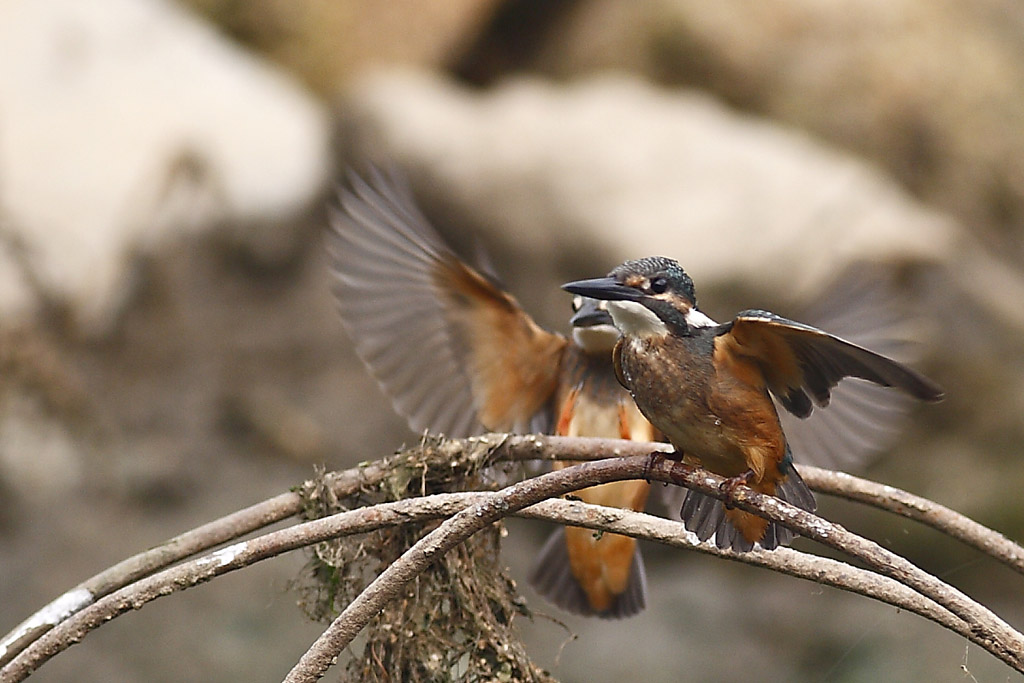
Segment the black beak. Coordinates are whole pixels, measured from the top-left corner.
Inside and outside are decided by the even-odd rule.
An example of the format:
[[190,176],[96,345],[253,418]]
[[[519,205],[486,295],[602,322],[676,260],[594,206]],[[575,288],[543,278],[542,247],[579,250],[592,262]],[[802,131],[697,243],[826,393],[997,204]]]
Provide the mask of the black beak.
[[591,327],[601,325],[614,325],[610,314],[602,306],[602,302],[588,297],[585,297],[579,310],[570,318],[570,323],[573,327],[582,328]]
[[614,277],[607,277],[575,281],[561,285],[563,289],[572,293],[595,299],[613,300],[640,301],[643,297],[642,293],[636,289],[619,283]]

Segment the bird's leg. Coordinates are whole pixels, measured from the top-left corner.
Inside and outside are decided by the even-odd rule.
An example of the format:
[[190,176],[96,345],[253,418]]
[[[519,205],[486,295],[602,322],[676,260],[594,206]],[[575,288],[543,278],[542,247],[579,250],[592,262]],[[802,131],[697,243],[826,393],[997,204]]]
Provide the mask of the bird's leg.
[[727,498],[724,502],[726,509],[732,509],[731,499],[735,496],[736,488],[742,485],[749,486],[752,481],[756,478],[756,473],[751,469],[748,470],[742,474],[725,479],[719,488],[721,492],[725,494]]

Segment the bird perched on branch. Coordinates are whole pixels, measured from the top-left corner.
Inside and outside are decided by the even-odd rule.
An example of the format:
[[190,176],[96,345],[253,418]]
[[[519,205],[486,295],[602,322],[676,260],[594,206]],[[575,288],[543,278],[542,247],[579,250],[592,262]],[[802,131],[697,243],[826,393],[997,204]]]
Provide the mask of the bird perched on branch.
[[[488,430],[655,441],[659,436],[615,379],[611,351],[619,337],[603,302],[574,297],[570,338],[542,329],[502,287],[489,268],[472,268],[450,249],[418,209],[409,191],[397,178],[373,170],[365,180],[352,174],[331,215],[330,246],[338,308],[358,353],[412,428],[460,438]],[[633,538],[568,526],[555,532],[543,547],[530,579],[540,593],[567,611],[609,618],[629,617],[644,609],[647,600],[644,563]],[[575,494],[586,502],[643,511],[651,486],[645,481],[622,481],[586,489]]]
[[[621,336],[613,351],[615,373],[649,421],[666,436],[681,456],[729,479],[723,486],[728,490],[743,484],[813,512],[815,500],[793,464],[793,455],[773,399],[794,416],[805,418],[829,404],[833,388],[844,378],[852,377],[900,390],[917,399],[932,402],[943,399],[943,390],[930,379],[891,359],[813,327],[758,310],[743,311],[728,323],[718,324],[698,309],[693,282],[676,261],[661,256],[623,262],[606,277],[567,283],[562,287],[573,294],[607,301],[607,308]],[[744,552],[758,543],[767,550],[788,543],[794,535],[788,529],[755,515],[725,506],[715,498],[688,490],[680,513],[687,527],[705,541],[714,535],[718,546]]]
[[[330,216],[329,242],[338,310],[360,356],[412,429],[462,437],[488,430],[622,438],[647,441],[662,440],[615,378],[611,352],[619,336],[603,301],[575,296],[569,338],[541,329],[499,283],[490,266],[472,268],[451,250],[417,207],[409,189],[394,175],[372,170],[365,179],[352,175]],[[603,617],[627,617],[643,609],[646,599],[644,563],[632,538],[569,527],[553,532],[540,553],[529,578],[541,594],[567,611]],[[877,391],[875,385],[850,381],[837,388],[828,415],[784,425],[800,461],[823,466],[854,467],[887,445],[896,433],[906,406],[901,394]],[[902,352],[900,318],[880,277],[857,275],[825,291],[811,319],[892,354]],[[641,511],[652,488],[644,481],[614,483],[577,493],[584,501]],[[660,498],[675,500],[677,487],[659,488]]]

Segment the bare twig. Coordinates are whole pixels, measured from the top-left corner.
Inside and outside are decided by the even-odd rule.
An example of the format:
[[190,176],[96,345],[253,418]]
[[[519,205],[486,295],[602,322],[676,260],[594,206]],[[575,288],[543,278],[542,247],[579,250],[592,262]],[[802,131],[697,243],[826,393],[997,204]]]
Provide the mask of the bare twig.
[[[232,514],[174,538],[163,544],[126,560],[80,584],[25,621],[0,641],[0,667],[55,625],[63,623],[81,610],[115,591],[124,599],[143,584],[137,584],[127,591],[120,591],[130,583],[192,555],[206,550],[298,513],[303,505],[298,493],[287,493]],[[952,511],[899,490],[852,477],[810,467],[801,467],[804,478],[815,489],[879,507],[921,521],[949,534],[1015,567],[1020,567],[1021,549],[1004,537]],[[564,460],[645,454],[664,445],[597,439],[569,439],[557,437],[488,435],[461,442],[446,442],[452,452],[467,448],[493,450],[494,460],[560,459]],[[361,488],[378,484],[389,474],[389,464],[385,461],[326,476],[328,486],[340,496],[348,495]],[[745,554],[741,560],[758,564],[757,553]],[[38,651],[53,650],[53,639],[48,639]],[[963,631],[937,619],[933,619],[963,635]],[[909,605],[901,604],[905,608],[922,614]],[[5,676],[10,669],[6,667],[1,670]],[[776,557],[785,557],[774,553],[767,554]]]
[[[878,508],[921,523],[964,543],[1007,565],[1019,573],[1024,574],[1024,548],[1002,534],[987,527],[952,509],[898,488],[857,477],[849,474],[806,465],[798,465],[800,474],[812,490]],[[525,447],[513,442],[508,443],[514,459],[524,458],[548,460],[594,460],[610,456],[608,449],[614,449],[616,455],[641,455],[667,446],[659,443],[619,442],[612,440],[600,441],[589,451],[575,447],[562,452],[562,445],[566,440],[585,444],[588,440],[559,437],[539,437],[537,445],[527,443]]]
[[[334,662],[339,654],[379,610],[400,591],[407,581],[430,565],[435,558],[490,523],[545,498],[607,481],[644,477],[681,484],[721,499],[723,478],[683,464],[661,459],[631,457],[587,463],[520,482],[457,514],[422,539],[377,577],[340,615],[302,657],[285,680],[294,683],[318,680]],[[741,509],[764,516],[815,540],[860,559],[880,573],[898,581],[931,599],[964,621],[978,644],[1019,671],[1024,671],[1024,637],[986,608],[899,556],[842,528],[769,496],[762,496],[744,486],[729,497],[729,502]],[[571,480],[562,480],[563,473],[571,473]]]
[[225,547],[212,553],[157,573],[118,590],[85,607],[36,640],[0,671],[0,682],[20,681],[55,655],[79,641],[91,631],[112,619],[156,599],[205,582],[217,576],[286,552],[344,535],[366,532],[385,526],[448,516],[463,508],[459,494],[438,494],[422,505],[423,499],[410,499],[363,508],[308,522]]
[[[848,474],[807,465],[800,465],[799,470],[802,477],[812,490],[874,507],[919,522],[966,544],[1005,564],[1019,573],[1024,575],[1024,548],[1002,534],[981,524],[954,510],[901,489],[868,480]],[[639,455],[668,447],[666,444],[582,439],[562,437],[521,437],[528,440],[524,443],[510,440],[506,447],[511,459],[572,460],[587,461],[615,455]],[[593,442],[591,449],[579,448]]]
[[[303,504],[301,494],[290,491],[208,523],[170,539],[157,546],[128,558],[81,583],[60,596],[17,626],[0,640],[0,666],[5,665],[26,647],[56,625],[99,599],[136,581],[187,558],[299,514]],[[326,483],[339,495],[348,495],[364,486],[372,486],[380,482],[389,472],[387,465],[379,462],[326,475]]]
[[556,521],[561,523],[631,536],[757,566],[872,598],[915,613],[973,641],[974,636],[963,620],[906,586],[879,574],[835,560],[787,548],[766,551],[758,548],[743,554],[717,548],[713,543],[701,542],[679,522],[628,510],[591,505],[577,501],[552,499],[542,501],[519,512],[520,517]]
[[52,627],[106,595],[175,562],[296,514],[301,507],[301,498],[296,493],[287,493],[242,510],[173,538],[154,548],[131,557],[96,575],[63,594],[16,627],[0,641],[0,666],[5,664]]
[[1024,575],[1024,549],[1003,535],[947,507],[897,488],[856,477],[845,473],[806,467],[801,467],[800,472],[810,487],[817,491],[876,507],[925,524],[984,553],[1005,564],[1019,573]]
[[[493,494],[475,492],[442,494],[381,504],[301,524],[232,546],[163,572],[97,603],[49,636],[52,646],[44,642],[18,661],[17,665],[3,670],[3,680],[21,680],[44,662],[110,619],[155,599],[202,583],[217,575],[246,567],[259,561],[304,546],[342,536],[372,531],[384,526],[416,523],[447,517]],[[728,559],[740,561],[867,596],[920,615],[971,640],[976,640],[963,621],[916,592],[886,577],[833,560],[787,549],[768,552],[757,550],[741,555],[699,541],[678,522],[626,510],[596,506],[576,501],[554,499],[542,501],[521,511],[519,516],[625,534]]]

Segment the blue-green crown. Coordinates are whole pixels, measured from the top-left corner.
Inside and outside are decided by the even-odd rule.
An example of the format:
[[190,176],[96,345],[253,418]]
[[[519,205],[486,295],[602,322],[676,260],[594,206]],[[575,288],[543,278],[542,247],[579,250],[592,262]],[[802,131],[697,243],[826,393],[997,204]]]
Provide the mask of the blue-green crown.
[[667,279],[672,290],[688,299],[695,305],[696,301],[694,284],[690,277],[676,261],[670,258],[661,256],[653,256],[627,261],[613,269],[609,274],[621,282],[629,276],[638,274],[652,280],[658,277],[663,277]]

